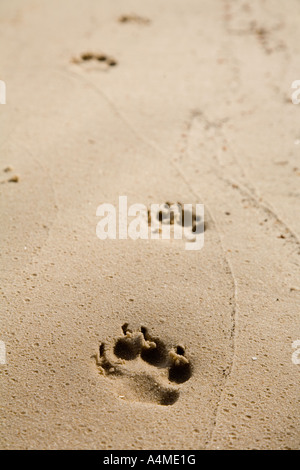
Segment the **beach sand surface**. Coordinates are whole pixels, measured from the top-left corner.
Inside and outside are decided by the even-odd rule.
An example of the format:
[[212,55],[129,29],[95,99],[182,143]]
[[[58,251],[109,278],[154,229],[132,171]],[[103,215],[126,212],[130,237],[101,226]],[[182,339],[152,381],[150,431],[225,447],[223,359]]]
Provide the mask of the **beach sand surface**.
[[[299,367],[295,341],[300,340],[299,219],[300,144],[300,107],[291,103],[292,81],[299,79],[300,5],[299,1],[161,0],[64,0],[2,0],[0,7],[0,79],[6,83],[6,104],[0,106],[1,280],[0,339],[6,346],[6,364],[1,364],[1,413],[0,445],[2,449],[298,449],[300,444]],[[185,250],[185,240],[100,240],[96,235],[98,205],[112,203],[118,212],[119,196],[126,195],[129,204],[160,204],[169,201],[204,205],[206,224],[204,248],[198,251]]]

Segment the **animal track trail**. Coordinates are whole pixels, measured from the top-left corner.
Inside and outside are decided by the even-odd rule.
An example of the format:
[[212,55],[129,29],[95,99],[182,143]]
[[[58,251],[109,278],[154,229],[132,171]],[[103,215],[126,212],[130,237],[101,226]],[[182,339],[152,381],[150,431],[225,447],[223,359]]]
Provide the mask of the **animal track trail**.
[[173,405],[180,398],[180,385],[189,380],[192,374],[191,364],[186,355],[185,347],[181,345],[168,349],[164,341],[151,335],[145,327],[141,327],[139,331],[132,331],[126,322],[122,327],[122,335],[113,341],[113,345],[100,344],[99,351],[96,357],[96,363],[101,375],[111,380],[115,392],[119,398],[131,401],[150,403],[165,406]]
[[253,6],[234,3],[230,4],[225,2],[223,6],[223,21],[228,35],[234,37],[247,36],[256,38],[257,43],[265,54],[269,55],[275,52],[280,52],[286,50],[286,45],[283,40],[282,33],[284,26],[283,22],[278,20],[275,11],[268,13],[265,8],[258,4]]

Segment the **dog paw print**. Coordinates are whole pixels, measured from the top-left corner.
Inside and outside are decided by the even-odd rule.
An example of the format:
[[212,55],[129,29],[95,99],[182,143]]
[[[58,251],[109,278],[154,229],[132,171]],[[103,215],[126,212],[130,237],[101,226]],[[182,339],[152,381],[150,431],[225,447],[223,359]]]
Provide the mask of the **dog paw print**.
[[206,230],[206,224],[202,218],[197,215],[194,208],[188,209],[185,208],[185,205],[180,202],[175,203],[167,202],[158,209],[159,210],[148,209],[148,225],[151,226],[152,219],[155,218],[159,223],[158,231],[161,232],[161,224],[169,224],[175,226],[181,227],[185,227],[190,229],[191,235],[202,232]]
[[80,55],[80,57],[76,57],[72,58],[71,62],[78,65],[85,64],[96,64],[104,70],[108,70],[109,68],[114,67],[117,65],[117,61],[112,57],[102,53],[85,52]]
[[151,21],[148,18],[140,16],[136,14],[131,14],[127,15],[123,15],[118,18],[118,21],[121,23],[135,23],[141,25],[149,25]]
[[101,374],[105,377],[110,379],[116,396],[129,401],[152,403],[165,406],[174,404],[180,396],[180,386],[192,377],[192,368],[183,345],[178,345],[169,349],[161,339],[152,336],[146,327],[141,327],[140,331],[132,331],[126,322],[122,327],[122,335],[116,339],[110,347],[103,343],[100,344],[99,352],[96,356],[96,363]]
[[5,168],[4,167],[3,172],[7,175],[6,179],[3,180],[3,179],[0,180],[0,184],[9,183],[18,183],[19,181],[19,176],[17,175],[12,175],[13,169],[13,168],[9,166]]

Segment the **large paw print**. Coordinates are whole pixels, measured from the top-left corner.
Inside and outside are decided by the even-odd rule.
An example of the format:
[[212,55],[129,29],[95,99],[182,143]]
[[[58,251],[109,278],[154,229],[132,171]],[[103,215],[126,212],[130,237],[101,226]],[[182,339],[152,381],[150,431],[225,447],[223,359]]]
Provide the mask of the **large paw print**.
[[151,336],[146,327],[141,327],[140,331],[132,331],[127,323],[122,326],[123,335],[116,339],[110,348],[102,342],[95,360],[101,375],[111,379],[114,390],[118,397],[125,400],[155,403],[159,405],[173,405],[178,399],[180,395],[180,385],[190,379],[192,372],[192,368],[183,345],[178,345],[168,350],[164,342],[158,338]]

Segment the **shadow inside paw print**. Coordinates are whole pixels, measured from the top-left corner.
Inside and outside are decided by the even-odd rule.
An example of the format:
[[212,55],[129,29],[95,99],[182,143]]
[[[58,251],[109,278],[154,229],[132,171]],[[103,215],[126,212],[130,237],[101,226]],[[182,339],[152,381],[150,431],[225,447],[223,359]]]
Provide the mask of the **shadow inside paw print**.
[[192,375],[192,368],[189,360],[187,359],[185,349],[182,345],[169,349],[161,339],[151,336],[146,327],[141,327],[140,331],[132,331],[127,323],[122,326],[123,335],[116,339],[112,347],[108,347],[102,342],[95,360],[101,374],[114,380],[114,389],[120,398],[135,401],[153,403],[161,405],[173,405],[178,399],[180,395],[179,385],[189,380]]

